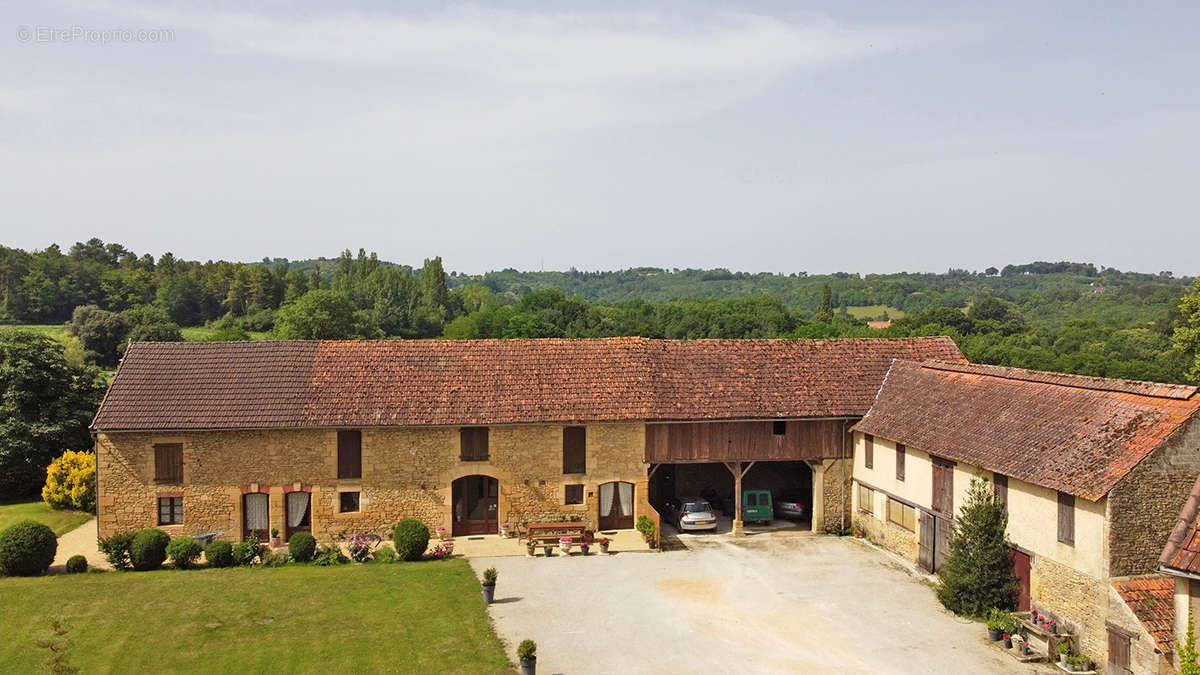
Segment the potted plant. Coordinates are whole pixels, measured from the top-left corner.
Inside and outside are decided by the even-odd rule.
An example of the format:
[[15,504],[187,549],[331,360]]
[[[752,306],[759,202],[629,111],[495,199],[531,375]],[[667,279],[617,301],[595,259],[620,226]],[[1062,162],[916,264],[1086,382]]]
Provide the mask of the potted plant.
[[446,534],[446,528],[443,526],[439,526],[435,529],[439,540],[445,540]]
[[500,525],[500,536],[507,539],[510,535],[509,530],[510,532],[510,524],[506,522]]
[[1065,658],[1067,671],[1076,672],[1082,670],[1082,661],[1083,657],[1080,655],[1069,655]]
[[563,553],[569,555],[570,553],[573,541],[571,537],[561,537],[559,540],[559,546]]
[[610,539],[606,537],[602,537],[597,540],[601,554],[608,554],[608,551],[610,543]]
[[271,547],[279,547],[283,545],[283,543],[279,535],[279,529],[276,527],[272,527],[270,531],[271,537]]
[[1004,614],[1001,610],[993,608],[990,612],[986,622],[989,638],[992,642],[1001,640],[1004,632],[1005,623],[1004,618]]
[[543,547],[544,549],[544,554],[547,558],[553,556],[553,547],[550,543],[545,543]]
[[536,644],[533,640],[525,639],[519,645],[517,651],[518,660],[520,662],[522,675],[535,675],[536,669]]
[[1004,645],[1006,649],[1011,649],[1013,646],[1011,634],[1006,632],[1003,636]]
[[494,597],[494,591],[498,575],[497,571],[494,567],[490,567],[484,570],[481,584],[482,594],[485,604],[492,604]]
[[1030,611],[1030,621],[1035,624],[1037,623],[1039,614],[1038,610],[1034,609]]
[[1025,640],[1021,640],[1020,643],[1021,654],[1024,656],[1030,655],[1030,651],[1029,642]]
[[635,527],[642,535],[644,539],[650,548],[655,548],[656,544],[655,538],[656,526],[652,519],[644,515],[638,517]]
[[1058,645],[1057,650],[1060,665],[1067,666],[1067,659],[1070,655],[1070,647],[1067,642],[1063,642]]
[[1057,634],[1057,625],[1056,620],[1051,620],[1046,623],[1046,627],[1051,634]]
[[1004,631],[1012,635],[1017,635],[1019,632],[1022,624],[1020,619],[1016,614],[1009,612],[1005,612],[1005,622]]
[[582,555],[586,556],[589,554],[589,550],[590,542],[586,540],[580,542],[580,547]]

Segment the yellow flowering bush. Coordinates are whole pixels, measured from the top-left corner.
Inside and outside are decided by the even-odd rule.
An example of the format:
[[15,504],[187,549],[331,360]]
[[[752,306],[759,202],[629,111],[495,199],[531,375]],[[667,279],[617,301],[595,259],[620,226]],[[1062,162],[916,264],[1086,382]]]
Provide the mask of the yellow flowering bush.
[[53,508],[64,509],[74,509],[93,513],[96,506],[96,468],[95,455],[87,451],[75,451],[67,450],[47,467],[47,479],[42,491],[43,500]]

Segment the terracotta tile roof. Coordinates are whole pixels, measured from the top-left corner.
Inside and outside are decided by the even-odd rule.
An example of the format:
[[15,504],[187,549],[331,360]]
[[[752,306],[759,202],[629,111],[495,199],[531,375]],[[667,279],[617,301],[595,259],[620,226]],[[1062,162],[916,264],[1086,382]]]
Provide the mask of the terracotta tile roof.
[[1178,572],[1189,574],[1200,575],[1200,478],[1198,478],[1189,496],[1169,537],[1160,559],[1160,570],[1169,573]]
[[1128,472],[1200,410],[1200,398],[1195,387],[1103,379],[983,365],[897,362],[891,368],[870,411],[854,428],[943,457],[976,465],[1028,482],[1093,500],[1101,498]]
[[92,427],[101,431],[140,430],[435,425],[862,416],[870,405],[891,362],[896,358],[965,361],[950,338],[807,340],[657,340],[641,338],[597,339],[267,342],[186,343],[135,343],[129,348]]
[[1165,654],[1174,651],[1174,580],[1168,577],[1131,579],[1113,582],[1112,586],[1153,639],[1160,650]]

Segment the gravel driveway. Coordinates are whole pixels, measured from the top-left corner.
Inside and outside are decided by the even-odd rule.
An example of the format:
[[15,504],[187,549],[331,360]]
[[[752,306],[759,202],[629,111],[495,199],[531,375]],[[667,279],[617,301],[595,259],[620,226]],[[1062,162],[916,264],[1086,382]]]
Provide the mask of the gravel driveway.
[[689,550],[564,558],[478,558],[470,561],[477,573],[492,565],[500,572],[495,602],[489,611],[512,656],[519,640],[532,637],[538,644],[538,673],[699,672],[1048,673],[1049,666],[1023,666],[988,643],[982,624],[961,621],[940,607],[931,589],[897,561],[852,539],[793,532],[773,532],[735,539],[726,535],[689,535],[682,537]]

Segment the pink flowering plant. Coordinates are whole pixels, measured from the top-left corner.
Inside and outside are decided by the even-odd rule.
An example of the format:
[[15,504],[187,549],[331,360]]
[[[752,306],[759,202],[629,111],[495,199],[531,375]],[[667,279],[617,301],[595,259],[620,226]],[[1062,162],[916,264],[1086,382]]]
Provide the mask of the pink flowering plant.
[[364,562],[372,557],[372,553],[378,542],[379,538],[373,535],[356,534],[350,537],[348,544],[348,549],[351,559],[360,563]]
[[440,560],[449,559],[453,554],[453,550],[454,546],[453,541],[447,541],[436,546],[431,553],[431,557],[436,560]]

